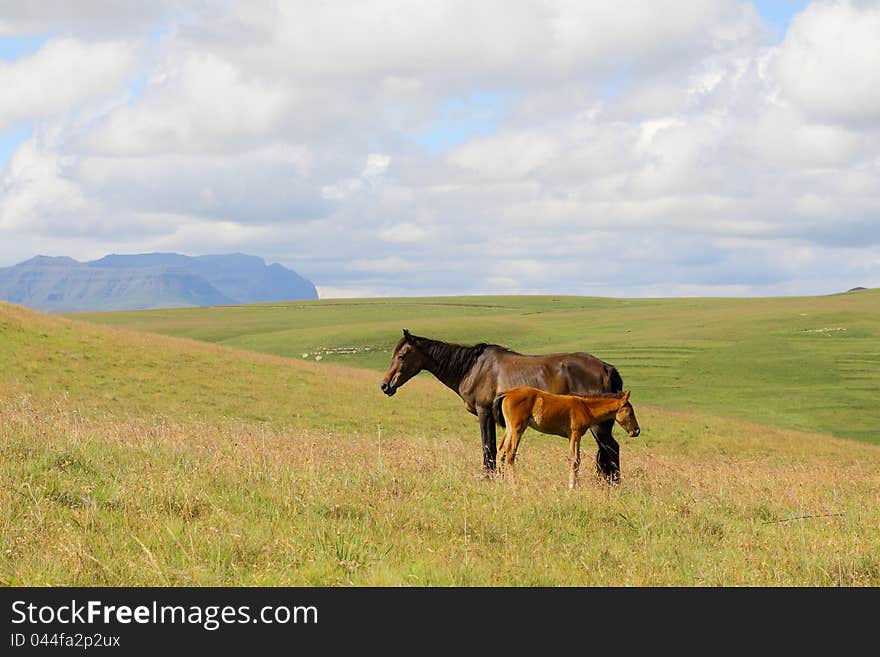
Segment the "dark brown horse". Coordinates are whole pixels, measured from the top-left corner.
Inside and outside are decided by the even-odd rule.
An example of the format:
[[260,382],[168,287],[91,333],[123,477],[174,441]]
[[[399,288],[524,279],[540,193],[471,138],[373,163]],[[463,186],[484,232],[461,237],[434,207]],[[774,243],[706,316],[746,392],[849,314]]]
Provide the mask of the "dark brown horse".
[[[496,418],[491,407],[497,395],[517,386],[529,386],[557,394],[573,394],[586,396],[623,390],[622,379],[614,367],[587,353],[571,353],[543,355],[523,355],[502,346],[483,343],[472,346],[457,345],[413,335],[404,329],[403,336],[394,347],[389,368],[379,387],[390,397],[411,378],[423,370],[427,370],[461,397],[467,410],[478,417],[481,426],[484,470],[494,472],[496,464]],[[620,480],[619,446],[612,435],[613,419],[593,425],[590,429],[598,445],[596,464],[599,474],[613,482]]]

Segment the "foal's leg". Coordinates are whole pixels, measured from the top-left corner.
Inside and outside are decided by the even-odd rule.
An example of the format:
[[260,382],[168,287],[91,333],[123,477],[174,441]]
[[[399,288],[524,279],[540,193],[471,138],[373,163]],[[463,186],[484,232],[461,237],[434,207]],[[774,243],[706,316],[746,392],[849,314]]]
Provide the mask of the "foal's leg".
[[509,440],[510,429],[508,425],[503,436],[502,441],[497,450],[497,466],[500,473],[506,464],[506,456],[510,438]]
[[514,464],[519,442],[527,426],[526,425],[515,427],[511,427],[507,430],[510,432],[509,441],[507,448],[506,464],[510,467],[512,476],[514,473]]
[[569,490],[574,489],[577,484],[580,461],[580,444],[583,433],[582,431],[572,431],[570,435],[570,465]]

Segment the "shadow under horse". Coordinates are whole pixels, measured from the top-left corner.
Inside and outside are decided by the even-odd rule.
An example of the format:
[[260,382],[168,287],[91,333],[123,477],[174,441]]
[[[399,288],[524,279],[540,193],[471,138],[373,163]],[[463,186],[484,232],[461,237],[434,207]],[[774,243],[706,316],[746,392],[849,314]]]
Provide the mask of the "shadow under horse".
[[[380,385],[382,392],[391,397],[411,378],[425,369],[461,397],[467,410],[478,417],[481,429],[484,471],[493,472],[496,467],[496,424],[499,420],[493,413],[493,402],[498,395],[516,386],[530,386],[550,393],[586,396],[623,391],[623,382],[615,367],[589,354],[580,352],[543,355],[524,355],[502,346],[482,343],[471,346],[459,345],[414,335],[404,328],[403,336],[394,347],[389,367]],[[598,474],[612,483],[620,479],[619,445],[612,435],[613,419],[589,427],[598,445],[596,464]]]

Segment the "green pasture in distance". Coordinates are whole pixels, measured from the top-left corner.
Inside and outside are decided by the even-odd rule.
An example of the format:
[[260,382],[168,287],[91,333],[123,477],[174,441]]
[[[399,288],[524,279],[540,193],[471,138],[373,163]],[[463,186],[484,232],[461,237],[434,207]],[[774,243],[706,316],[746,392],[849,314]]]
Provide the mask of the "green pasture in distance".
[[871,442],[880,440],[880,289],[817,297],[634,299],[551,296],[505,296],[328,300],[236,306],[69,315],[77,319],[188,338],[292,358],[314,360],[382,371],[387,367],[390,351],[404,327],[419,335],[468,344],[483,341],[504,345],[526,354],[585,350],[617,366],[636,403],[640,401],[672,408],[695,408],[728,417]]

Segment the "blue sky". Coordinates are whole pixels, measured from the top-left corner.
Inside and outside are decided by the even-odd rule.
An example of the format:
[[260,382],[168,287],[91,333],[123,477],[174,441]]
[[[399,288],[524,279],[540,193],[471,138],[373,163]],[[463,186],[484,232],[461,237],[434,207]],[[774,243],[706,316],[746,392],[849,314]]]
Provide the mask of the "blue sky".
[[784,38],[785,32],[793,16],[801,11],[809,4],[809,0],[756,0],[755,5],[765,23],[771,28],[775,41],[779,42]]
[[13,61],[23,56],[35,53],[47,39],[49,35],[29,35],[20,37],[12,37],[6,36],[0,37],[0,59],[8,61]]
[[430,155],[439,155],[476,137],[494,134],[504,113],[505,95],[498,93],[474,93],[465,98],[455,98],[445,101],[439,106],[436,119],[428,131],[417,136],[417,143]]
[[18,147],[22,143],[30,136],[31,130],[31,126],[26,123],[21,123],[10,130],[0,133],[0,167],[5,167],[14,152]]
[[[47,39],[49,35],[37,35],[35,36],[13,37],[0,37],[0,59],[10,62],[27,55],[37,52]],[[31,132],[31,126],[25,122],[19,124],[8,130],[0,132],[0,170],[5,167],[17,147],[29,137]]]

